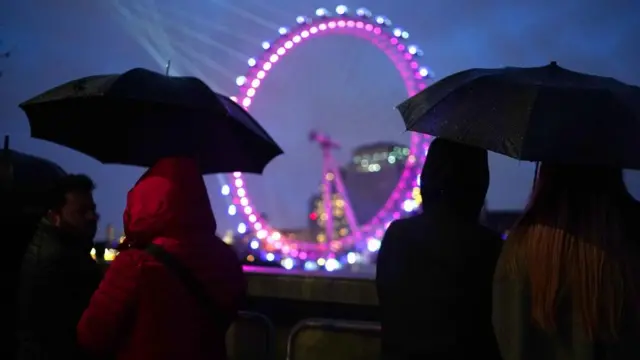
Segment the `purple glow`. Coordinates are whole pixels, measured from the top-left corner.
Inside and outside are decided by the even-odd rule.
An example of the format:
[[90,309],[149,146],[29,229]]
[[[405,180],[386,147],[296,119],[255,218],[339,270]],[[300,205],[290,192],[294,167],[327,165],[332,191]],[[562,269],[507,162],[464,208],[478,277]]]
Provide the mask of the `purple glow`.
[[[329,34],[338,34],[358,37],[368,41],[380,49],[391,59],[403,80],[408,95],[412,96],[426,87],[424,70],[418,62],[418,55],[412,54],[403,42],[404,36],[395,36],[393,30],[377,23],[374,18],[363,16],[355,16],[343,14],[338,16],[323,16],[300,23],[272,43],[262,44],[266,49],[261,56],[249,62],[251,66],[243,81],[237,83],[240,87],[239,95],[233,99],[248,110],[261,84],[281,58],[309,39]],[[360,226],[357,236],[350,236],[340,240],[342,245],[351,245],[355,243],[357,248],[366,249],[368,239],[381,237],[390,221],[400,218],[404,203],[408,199],[412,199],[412,189],[417,185],[416,180],[424,163],[424,152],[430,140],[428,136],[412,133],[410,145],[410,154],[406,162],[405,168],[396,187],[383,207],[369,223]],[[259,212],[252,208],[241,174],[237,172],[229,176],[229,195],[233,197],[233,203],[241,207],[243,211],[237,212],[249,222],[249,226],[257,231],[256,236],[261,241],[260,248],[268,247],[269,254],[275,253],[278,257],[285,252],[276,249],[287,249],[286,255],[296,257],[301,260],[307,258],[308,253],[315,253],[317,257],[332,258],[334,245],[326,244],[303,244],[289,243],[264,220],[258,217]],[[415,52],[415,46],[411,50]]]

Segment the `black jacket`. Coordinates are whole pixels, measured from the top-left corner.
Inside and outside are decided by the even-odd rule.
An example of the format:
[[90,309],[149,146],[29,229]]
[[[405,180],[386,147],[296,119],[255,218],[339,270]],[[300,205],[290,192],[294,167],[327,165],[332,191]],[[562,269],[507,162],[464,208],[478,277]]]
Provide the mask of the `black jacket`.
[[76,344],[76,326],[93,293],[97,288],[101,279],[100,269],[90,255],[90,244],[83,244],[64,235],[44,220],[38,228],[26,251],[22,264],[18,294],[17,351],[16,359],[23,360],[64,359],[82,360],[84,358]]
[[500,359],[491,323],[491,310],[492,276],[503,243],[499,235],[480,225],[478,221],[489,184],[488,160],[486,151],[455,144],[444,140],[436,140],[431,144],[421,179],[421,192],[423,200],[423,214],[393,222],[385,234],[379,254],[376,279],[381,312],[382,332],[382,349],[385,359],[393,360],[414,359]]

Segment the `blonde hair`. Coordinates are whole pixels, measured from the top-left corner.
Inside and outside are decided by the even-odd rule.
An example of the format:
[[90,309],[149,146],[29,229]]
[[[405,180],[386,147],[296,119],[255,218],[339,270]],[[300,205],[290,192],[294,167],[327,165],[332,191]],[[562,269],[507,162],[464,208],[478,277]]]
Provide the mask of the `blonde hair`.
[[567,302],[578,317],[588,339],[616,339],[619,334],[620,322],[625,304],[633,292],[633,282],[628,260],[625,256],[627,245],[626,225],[629,211],[635,203],[626,190],[621,170],[571,166],[556,166],[542,164],[532,197],[522,218],[510,234],[505,244],[503,256],[497,270],[498,276],[525,277],[530,287],[531,299],[531,314],[533,322],[545,331],[556,331],[558,306]]

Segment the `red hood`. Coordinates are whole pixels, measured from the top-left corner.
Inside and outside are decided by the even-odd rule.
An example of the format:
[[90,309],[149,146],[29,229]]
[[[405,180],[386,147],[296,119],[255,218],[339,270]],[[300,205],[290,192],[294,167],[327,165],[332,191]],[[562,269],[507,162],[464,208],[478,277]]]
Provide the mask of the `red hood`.
[[124,214],[124,225],[128,243],[132,245],[143,246],[149,243],[157,237],[171,237],[177,239],[189,239],[191,234],[215,234],[216,224],[205,184],[198,165],[196,161],[188,158],[172,157],[160,160],[146,172],[129,192],[127,198],[127,205]]

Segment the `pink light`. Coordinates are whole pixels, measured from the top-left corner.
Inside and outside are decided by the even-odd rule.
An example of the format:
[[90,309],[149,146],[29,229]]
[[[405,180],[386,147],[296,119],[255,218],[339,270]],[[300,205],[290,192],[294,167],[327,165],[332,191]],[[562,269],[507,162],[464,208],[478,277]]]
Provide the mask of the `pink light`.
[[[344,33],[361,37],[373,43],[392,60],[402,77],[409,96],[413,95],[420,89],[424,89],[426,85],[421,75],[418,79],[415,75],[419,65],[416,61],[411,61],[412,56],[405,54],[406,47],[399,39],[392,36],[383,29],[369,20],[352,19],[346,18],[335,18],[309,25],[302,24],[287,35],[283,43],[275,43],[273,47],[266,50],[260,62],[263,65],[254,72],[250,71],[246,76],[252,86],[243,88],[245,95],[240,104],[247,109],[252,103],[251,98],[257,94],[257,89],[275,63],[291,49],[295,44],[299,43],[320,31],[332,30],[338,28],[347,28]],[[400,178],[401,180],[381,211],[374,218],[369,224],[364,224],[360,229],[356,229],[355,236],[342,239],[345,244],[350,244],[373,231],[377,235],[381,230],[378,226],[389,219],[400,217],[400,212],[392,210],[401,208],[396,202],[403,195],[411,196],[406,190],[408,181],[415,182],[416,172],[424,156],[417,150],[428,137],[415,134],[411,137],[410,154],[420,153],[418,162],[414,156],[410,158]],[[242,196],[234,197],[233,203],[240,203],[243,207],[249,221],[257,232],[258,238],[271,237],[272,229],[266,224],[259,221],[252,208],[248,207],[249,201],[245,192]],[[326,258],[331,254],[325,254],[327,246],[319,245],[305,245],[306,249],[313,251],[314,256],[322,256]],[[240,179],[241,175],[233,173],[233,177]],[[306,257],[307,253],[300,253],[301,257]],[[296,247],[297,243],[291,243],[291,247]]]
[[239,178],[237,179],[236,179],[234,183],[236,187],[240,188],[241,187],[243,186],[243,180]]
[[240,197],[245,197],[246,195],[246,190],[244,188],[241,188],[237,189],[237,195]]
[[252,208],[247,206],[248,207],[244,207],[244,212],[247,216],[248,215],[252,214]]
[[237,178],[241,177],[241,172],[235,172],[231,175],[233,175],[233,177]]

